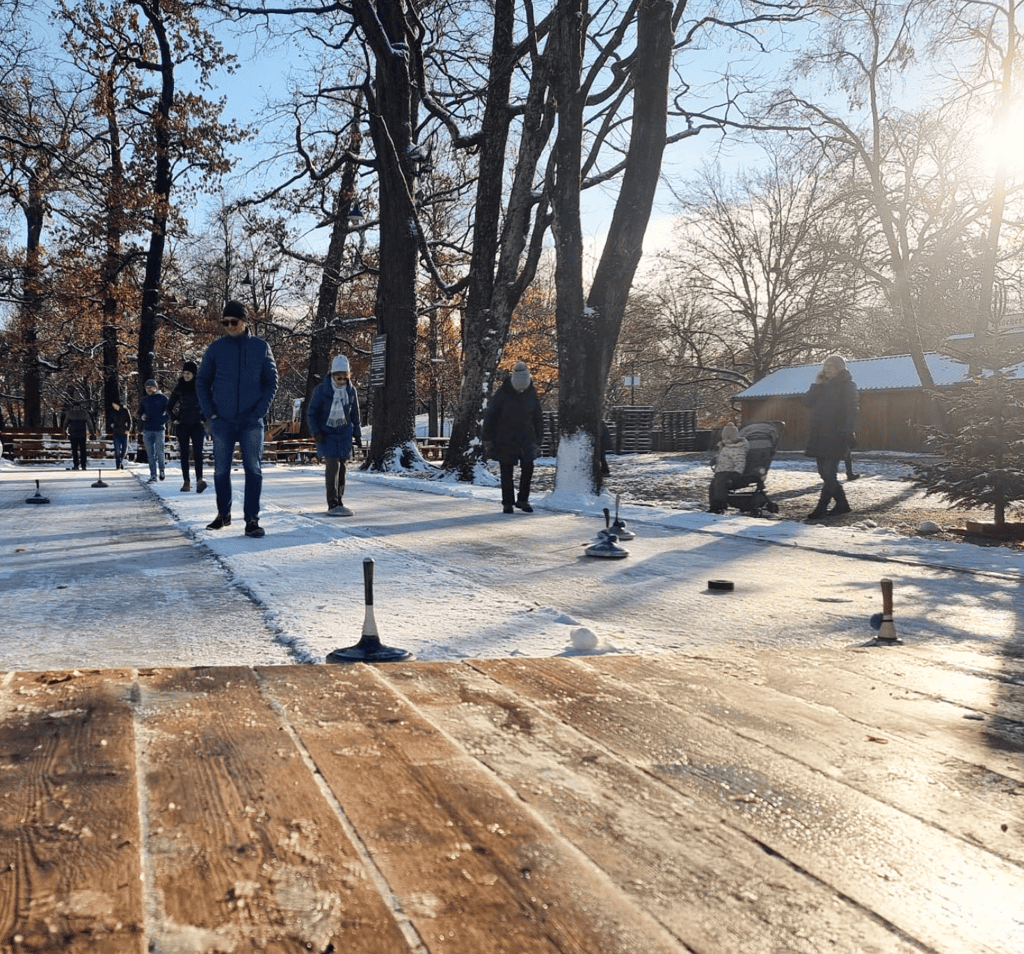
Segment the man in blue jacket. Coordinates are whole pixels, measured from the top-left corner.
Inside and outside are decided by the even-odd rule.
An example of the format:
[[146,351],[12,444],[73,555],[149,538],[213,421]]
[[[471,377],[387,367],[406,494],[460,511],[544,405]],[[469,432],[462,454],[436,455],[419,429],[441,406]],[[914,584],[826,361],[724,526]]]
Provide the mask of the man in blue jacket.
[[225,304],[222,321],[226,333],[206,349],[196,377],[196,391],[203,414],[209,421],[214,460],[214,481],[218,514],[206,529],[217,530],[230,524],[232,499],[231,466],[236,444],[240,447],[245,478],[243,513],[245,521],[245,535],[258,538],[265,535],[258,522],[262,485],[263,419],[269,409],[277,390],[277,368],[269,343],[249,333],[245,304],[232,300]]

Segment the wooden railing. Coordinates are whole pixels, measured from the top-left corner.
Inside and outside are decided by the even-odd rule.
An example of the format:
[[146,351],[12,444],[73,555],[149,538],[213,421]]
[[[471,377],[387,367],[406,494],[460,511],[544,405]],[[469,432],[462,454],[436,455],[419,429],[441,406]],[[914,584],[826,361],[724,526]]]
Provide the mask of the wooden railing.
[[[71,458],[70,442],[64,432],[56,428],[34,429],[10,429],[1,433],[4,458],[26,462],[61,461]],[[264,460],[269,462],[306,464],[320,462],[313,438],[302,438],[284,433],[277,439],[264,441]],[[417,446],[425,459],[439,461],[443,459],[449,441],[447,437],[416,438]],[[102,438],[87,440],[88,460],[113,459],[113,445],[111,439]],[[168,434],[165,443],[167,461],[179,459],[177,440]],[[129,439],[129,450],[134,456],[136,444],[141,447],[142,440],[131,435]],[[352,460],[362,460],[365,456],[365,449],[353,448]],[[205,441],[203,458],[212,459],[212,442]],[[237,449],[235,457],[240,459]]]

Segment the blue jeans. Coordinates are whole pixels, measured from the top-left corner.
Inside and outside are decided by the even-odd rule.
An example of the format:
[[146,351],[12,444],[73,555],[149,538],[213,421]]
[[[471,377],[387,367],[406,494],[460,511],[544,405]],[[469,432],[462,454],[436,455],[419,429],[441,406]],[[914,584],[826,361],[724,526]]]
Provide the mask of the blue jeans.
[[115,468],[119,469],[126,454],[128,441],[127,435],[115,435],[112,435],[112,441],[115,459]]
[[154,430],[143,429],[143,438],[151,476],[156,477],[158,469],[161,474],[165,472],[165,456],[164,429]]
[[240,447],[245,480],[243,514],[246,521],[259,517],[262,483],[261,461],[262,457],[264,432],[262,421],[247,426],[217,417],[211,421],[211,434],[214,462],[214,482],[218,513],[225,516],[230,515],[232,502],[231,469],[235,445]]

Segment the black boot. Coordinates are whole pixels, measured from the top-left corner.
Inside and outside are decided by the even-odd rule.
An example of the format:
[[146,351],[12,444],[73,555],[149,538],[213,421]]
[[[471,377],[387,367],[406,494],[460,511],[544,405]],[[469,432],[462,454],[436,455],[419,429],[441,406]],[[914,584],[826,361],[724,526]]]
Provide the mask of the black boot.
[[835,505],[828,513],[828,516],[840,516],[851,512],[851,508],[848,503],[845,493],[842,487],[838,487],[834,495]]
[[826,488],[821,491],[818,503],[812,512],[808,515],[806,519],[811,520],[817,520],[829,516],[828,507],[832,497],[831,493]]

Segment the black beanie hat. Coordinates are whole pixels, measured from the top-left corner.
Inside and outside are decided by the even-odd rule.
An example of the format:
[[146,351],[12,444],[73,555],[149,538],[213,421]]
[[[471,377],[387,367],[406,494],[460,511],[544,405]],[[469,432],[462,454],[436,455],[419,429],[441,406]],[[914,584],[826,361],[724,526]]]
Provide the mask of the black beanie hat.
[[182,369],[183,372],[187,371],[192,372],[193,375],[197,374],[198,369],[198,365],[193,361],[184,361]]
[[223,317],[240,319],[246,321],[246,307],[244,303],[236,300],[230,300],[224,304]]

